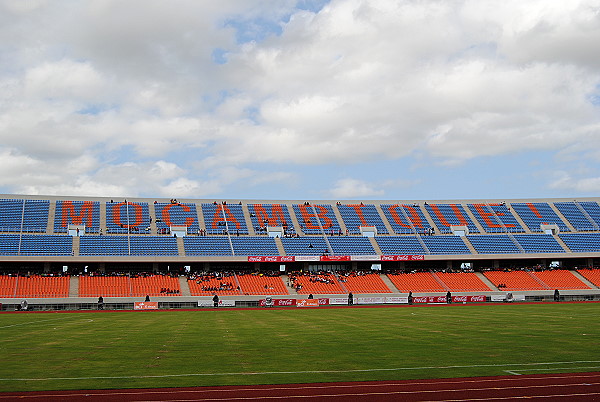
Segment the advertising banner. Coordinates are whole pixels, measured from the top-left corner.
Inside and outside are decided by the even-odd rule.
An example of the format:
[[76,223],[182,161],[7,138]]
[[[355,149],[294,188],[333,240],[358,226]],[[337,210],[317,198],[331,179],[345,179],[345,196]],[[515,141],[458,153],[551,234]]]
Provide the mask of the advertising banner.
[[385,299],[385,303],[388,304],[408,304],[408,296],[401,296],[399,297],[386,297]]
[[292,262],[296,261],[294,256],[248,256],[248,262]]
[[419,261],[424,260],[424,255],[382,255],[381,257],[381,261]]
[[355,304],[381,304],[385,303],[385,298],[383,297],[357,297],[359,298],[355,298]]
[[517,295],[519,294],[514,294],[513,293],[512,298],[508,297],[508,292],[507,294],[501,295],[492,295],[491,297],[491,301],[494,302],[503,302],[508,301],[506,302],[517,301],[525,301],[525,295],[523,294]]
[[350,256],[336,256],[322,255],[324,256],[320,256],[320,261],[349,261],[351,260]]
[[317,299],[299,299],[298,301],[297,299],[296,306],[299,307],[318,307],[319,305],[319,300]]
[[320,257],[318,256],[295,256],[295,261],[320,261]]
[[134,310],[157,310],[158,308],[158,302],[134,302]]
[[445,295],[443,296],[417,296],[413,297],[413,303],[446,303],[446,297]]
[[[296,299],[272,299],[272,306],[295,306],[296,304]],[[261,299],[258,304],[262,307],[266,306],[266,299]]]
[[[235,307],[235,300],[219,300],[218,306],[221,307]],[[215,303],[211,300],[199,300],[198,302],[198,306],[201,307],[213,307]]]
[[348,298],[346,297],[341,297],[337,298],[329,298],[329,304],[332,305],[347,305],[348,303]]
[[471,296],[452,296],[452,301],[455,303],[476,302],[485,302],[486,300],[486,296],[484,295],[473,295]]
[[360,255],[356,256],[355,255],[351,256],[351,258],[352,261],[378,261],[380,260],[380,256],[378,255]]
[[319,305],[328,305],[329,303],[329,299],[327,298],[320,298],[318,299]]

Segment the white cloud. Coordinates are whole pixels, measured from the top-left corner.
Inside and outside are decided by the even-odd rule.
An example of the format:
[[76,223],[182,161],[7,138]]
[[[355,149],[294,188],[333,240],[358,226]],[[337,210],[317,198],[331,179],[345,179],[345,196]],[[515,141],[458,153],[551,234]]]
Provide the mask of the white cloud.
[[372,184],[361,180],[349,178],[345,178],[337,181],[334,186],[330,191],[332,198],[337,199],[371,198],[375,196],[384,196],[384,190],[373,188]]

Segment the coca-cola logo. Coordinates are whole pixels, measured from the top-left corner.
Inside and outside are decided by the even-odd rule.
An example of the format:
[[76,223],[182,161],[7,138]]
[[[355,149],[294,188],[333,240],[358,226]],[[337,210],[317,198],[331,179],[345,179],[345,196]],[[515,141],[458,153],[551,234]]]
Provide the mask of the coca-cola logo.
[[413,300],[413,302],[418,303],[426,303],[428,302],[428,298],[426,297],[414,297]]
[[482,302],[486,301],[486,296],[484,295],[476,295],[478,296],[473,296],[471,297],[471,301],[476,302]]
[[265,261],[268,262],[277,262],[277,257],[265,257]]
[[467,296],[457,296],[453,297],[453,300],[456,302],[467,302]]
[[249,262],[261,262],[262,260],[262,258],[261,257],[257,257],[249,256],[248,259]]
[[281,299],[277,300],[277,305],[282,306],[289,306],[293,305],[293,300],[291,299]]
[[294,262],[294,256],[282,256],[281,258],[280,256],[280,261],[283,262]]

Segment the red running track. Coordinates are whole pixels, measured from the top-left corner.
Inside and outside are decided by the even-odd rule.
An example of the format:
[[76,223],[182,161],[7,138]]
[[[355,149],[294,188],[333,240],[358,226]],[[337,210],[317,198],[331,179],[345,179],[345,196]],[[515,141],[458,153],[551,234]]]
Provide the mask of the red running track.
[[0,401],[105,401],[280,401],[286,400],[307,401],[444,401],[503,401],[518,400],[561,401],[600,401],[600,371],[587,373],[566,373],[560,374],[462,378],[394,381],[270,385],[180,388],[101,390],[47,391],[12,393],[0,393]]

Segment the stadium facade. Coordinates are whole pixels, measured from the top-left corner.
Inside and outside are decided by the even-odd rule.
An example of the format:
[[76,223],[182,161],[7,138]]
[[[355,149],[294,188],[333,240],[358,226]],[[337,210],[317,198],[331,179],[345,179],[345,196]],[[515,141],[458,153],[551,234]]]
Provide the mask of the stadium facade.
[[[434,200],[247,200],[116,198],[2,195],[0,201],[0,274],[65,273],[72,274],[126,272],[164,272],[183,275],[196,272],[241,271],[263,272],[352,271],[412,272],[417,271],[476,271],[511,269],[588,269],[600,266],[600,198],[570,199]],[[487,283],[491,291],[499,291],[495,283]],[[590,289],[599,289],[590,283]]]

